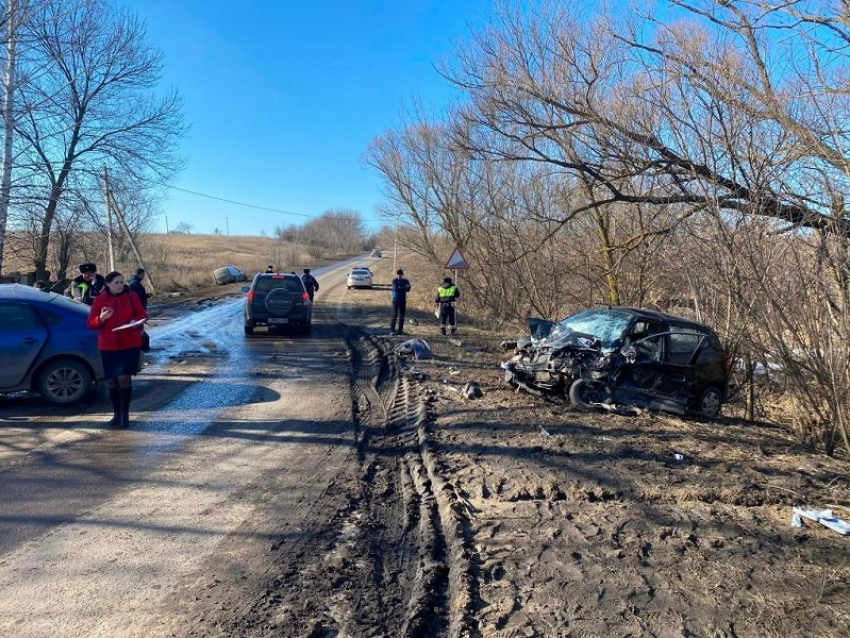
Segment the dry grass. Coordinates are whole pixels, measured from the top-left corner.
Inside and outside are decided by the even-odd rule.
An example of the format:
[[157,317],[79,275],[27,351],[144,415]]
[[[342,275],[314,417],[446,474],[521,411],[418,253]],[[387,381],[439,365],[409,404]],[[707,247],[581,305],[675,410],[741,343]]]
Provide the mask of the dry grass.
[[[148,234],[137,237],[144,264],[159,292],[188,291],[213,285],[213,270],[225,266],[233,265],[247,274],[250,280],[254,273],[262,271],[270,264],[280,271],[292,271],[307,266],[317,266],[330,260],[312,260],[308,249],[303,246],[268,237],[165,234]],[[32,272],[32,249],[24,236],[10,234],[8,245],[10,249],[4,257],[4,274]],[[70,276],[76,275],[76,265],[85,261],[95,261],[100,267],[100,272],[107,273],[107,250],[102,236],[93,235],[82,240],[82,247],[71,256]],[[116,268],[124,274],[132,273],[140,264],[127,245],[116,256]],[[56,265],[52,255],[47,268],[56,273]]]
[[184,235],[145,235],[140,238],[141,249],[148,269],[159,287],[164,291],[183,290],[209,284],[212,280],[212,270],[224,266],[233,265],[247,274],[249,278],[255,273],[263,271],[270,264],[280,271],[289,271],[310,263],[309,254],[303,247],[265,237],[238,236]]

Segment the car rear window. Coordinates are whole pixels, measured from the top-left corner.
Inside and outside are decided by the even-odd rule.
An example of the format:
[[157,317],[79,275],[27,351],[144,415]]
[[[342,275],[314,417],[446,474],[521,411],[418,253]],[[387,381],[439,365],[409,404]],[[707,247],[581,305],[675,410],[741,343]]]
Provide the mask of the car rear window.
[[299,278],[290,276],[288,277],[261,277],[257,279],[254,288],[254,292],[267,292],[274,289],[285,288],[291,292],[300,293],[304,291],[303,284]]

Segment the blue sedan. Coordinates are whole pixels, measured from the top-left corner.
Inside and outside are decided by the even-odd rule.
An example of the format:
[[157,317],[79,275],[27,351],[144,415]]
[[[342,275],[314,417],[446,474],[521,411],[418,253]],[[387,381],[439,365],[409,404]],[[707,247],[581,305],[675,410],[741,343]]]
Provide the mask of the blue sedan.
[[51,403],[64,405],[78,402],[92,389],[94,381],[104,377],[97,342],[97,333],[85,325],[89,307],[56,294],[17,284],[2,284],[0,288],[0,394],[22,391],[37,391]]

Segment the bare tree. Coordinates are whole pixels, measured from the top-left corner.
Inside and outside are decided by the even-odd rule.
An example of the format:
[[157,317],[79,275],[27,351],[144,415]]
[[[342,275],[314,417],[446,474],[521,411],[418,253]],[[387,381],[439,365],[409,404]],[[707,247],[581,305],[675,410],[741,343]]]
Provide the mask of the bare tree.
[[323,257],[331,254],[350,253],[358,252],[362,247],[365,231],[361,215],[356,211],[345,209],[332,209],[325,212],[317,218],[306,222],[300,229],[297,234],[300,240],[309,247],[311,254],[316,258]]
[[848,187],[846,123],[850,93],[842,79],[842,64],[825,64],[822,60],[845,61],[850,34],[845,7],[834,6],[834,14],[805,15],[802,8],[812,3],[788,2],[778,7],[756,1],[697,0],[672,2],[691,18],[667,24],[645,21],[629,25],[600,15],[591,21],[584,8],[552,3],[538,13],[505,10],[498,25],[481,33],[472,46],[460,51],[458,64],[445,74],[471,98],[455,140],[471,152],[496,158],[550,164],[586,179],[592,205],[603,206],[616,202],[733,210],[767,217],[794,225],[848,234],[850,223],[843,210],[837,217],[831,207],[832,196]]
[[20,85],[23,115],[18,121],[16,130],[22,153],[21,172],[25,173],[29,196],[42,202],[40,234],[34,260],[37,276],[42,277],[47,262],[50,234],[60,203],[71,183],[76,188],[97,192],[99,175],[105,165],[124,181],[143,185],[166,180],[181,165],[175,153],[177,139],[183,132],[181,100],[174,91],[159,99],[154,94],[162,64],[161,54],[145,45],[145,26],[131,14],[115,8],[105,0],[93,0],[70,7],[60,0],[47,0],[30,25],[33,51],[46,63],[43,70]]

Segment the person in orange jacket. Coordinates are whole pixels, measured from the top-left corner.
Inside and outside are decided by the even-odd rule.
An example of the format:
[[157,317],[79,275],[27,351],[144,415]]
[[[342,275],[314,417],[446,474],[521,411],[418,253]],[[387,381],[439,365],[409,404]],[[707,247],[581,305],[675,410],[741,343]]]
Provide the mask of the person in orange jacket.
[[148,315],[137,295],[124,282],[123,274],[114,270],[105,276],[105,288],[103,293],[94,298],[87,322],[88,327],[98,331],[98,343],[114,415],[108,424],[129,427],[129,410],[132,394],[132,376],[138,373],[142,338],[142,325],[122,329],[118,329],[132,322],[148,319]]

